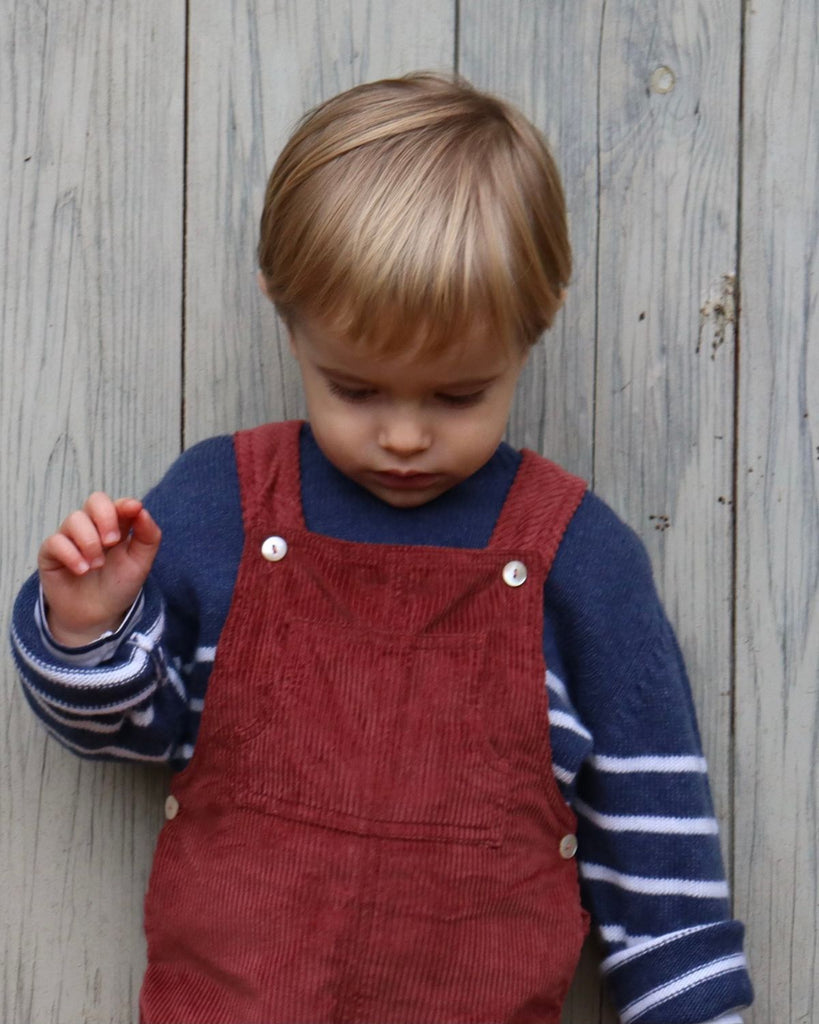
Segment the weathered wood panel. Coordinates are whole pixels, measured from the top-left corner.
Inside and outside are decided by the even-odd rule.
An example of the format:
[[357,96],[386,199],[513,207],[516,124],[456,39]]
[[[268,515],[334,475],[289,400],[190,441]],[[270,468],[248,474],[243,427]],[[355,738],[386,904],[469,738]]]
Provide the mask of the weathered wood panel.
[[819,10],[814,0],[786,4],[746,4],[741,288],[737,538],[736,729],[737,751],[734,797],[736,810],[735,878],[739,915],[745,919],[757,1001],[748,1021],[810,1024],[819,1018],[819,995],[817,819],[819,716],[819,278]]
[[451,0],[430,0],[409,4],[396,0],[375,5],[362,0],[337,5],[299,0],[229,4],[192,0],[191,21],[187,221],[186,376],[186,443],[260,422],[303,415],[297,371],[270,303],[261,297],[256,282],[257,227],[267,177],[279,151],[301,115],[318,102],[357,83],[420,68],[451,69],[454,49],[455,9]]
[[[179,448],[184,38],[183,9],[159,0],[109,3],[80,0],[48,5],[3,0],[0,6],[0,236],[3,248],[0,270],[0,412],[4,452],[0,464],[0,627],[5,638],[12,595],[34,565],[39,541],[94,487],[142,491]],[[36,727],[6,657],[2,663],[3,742],[0,748],[0,929],[0,1020],[11,1023],[132,1022],[135,993],[143,970],[142,901],[160,808],[157,773],[80,762]]]
[[732,289],[736,273],[736,228],[740,42],[735,3],[633,5],[607,3],[600,48],[600,223],[595,448],[595,486],[646,540],[662,593],[685,654],[702,723],[714,794],[727,848],[730,844],[731,617],[734,334]]
[[658,587],[677,632],[692,682],[725,853],[731,849],[731,639],[734,334],[731,292],[736,273],[736,227],[740,41],[736,4],[724,2],[701,5],[666,2],[648,5],[623,2],[606,5],[600,40],[598,311],[594,486],[642,536],[654,564]]

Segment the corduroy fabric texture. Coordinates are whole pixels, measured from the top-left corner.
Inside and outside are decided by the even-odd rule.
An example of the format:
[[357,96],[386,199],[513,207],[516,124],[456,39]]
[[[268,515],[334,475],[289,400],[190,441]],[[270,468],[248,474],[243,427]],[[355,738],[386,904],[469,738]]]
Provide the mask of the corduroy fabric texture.
[[[541,644],[543,585],[563,533],[585,490],[583,483],[535,454],[526,452],[489,544],[483,551],[353,543],[311,534],[304,525],[299,489],[297,424],[275,424],[235,436],[246,541],[230,612],[220,642],[193,760],[172,784],[180,810],[160,838],[145,906],[149,964],[140,1001],[144,1024],[274,1024],[278,1022],[557,1022],[588,923],[580,905],[575,861],[561,855],[561,839],[575,831],[575,818],[557,789],[547,748],[548,711]],[[264,560],[260,545],[273,534],[289,545],[281,561]],[[526,565],[526,582],[514,587],[504,582],[503,569],[512,560]]]

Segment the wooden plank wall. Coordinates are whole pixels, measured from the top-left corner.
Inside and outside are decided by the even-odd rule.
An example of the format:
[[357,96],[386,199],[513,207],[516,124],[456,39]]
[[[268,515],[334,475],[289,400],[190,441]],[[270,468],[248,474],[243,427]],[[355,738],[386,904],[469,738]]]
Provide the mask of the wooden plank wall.
[[[750,1023],[810,1024],[819,1017],[817,994],[817,676],[819,672],[819,217],[819,17],[815,0],[657,0],[415,0],[220,0],[71,0],[49,5],[0,0],[0,316],[0,522],[0,624],[5,635],[12,596],[33,565],[39,540],[94,487],[142,493],[180,449],[207,435],[303,412],[296,376],[272,312],[255,291],[255,230],[266,173],[297,116],[315,102],[357,82],[418,68],[453,68],[519,104],[549,136],[564,174],[577,267],[567,306],[521,385],[510,428],[512,442],[538,448],[585,477],[643,536],[689,665],[738,914],[746,923],[757,1001]],[[9,1024],[132,1021],[143,964],[141,902],[167,780],[161,772],[76,761],[34,726],[7,657],[2,662],[3,743],[0,747],[0,1018]],[[566,1009],[565,1024],[606,1024],[614,1020],[596,981],[596,951],[591,943]]]

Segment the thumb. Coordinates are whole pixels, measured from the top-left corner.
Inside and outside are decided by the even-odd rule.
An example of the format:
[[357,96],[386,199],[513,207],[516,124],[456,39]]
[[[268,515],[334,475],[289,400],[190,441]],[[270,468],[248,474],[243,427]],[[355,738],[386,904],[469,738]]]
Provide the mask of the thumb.
[[131,533],[128,542],[128,553],[133,562],[139,567],[146,577],[150,570],[159,547],[161,539],[161,531],[146,509],[142,508],[132,523]]

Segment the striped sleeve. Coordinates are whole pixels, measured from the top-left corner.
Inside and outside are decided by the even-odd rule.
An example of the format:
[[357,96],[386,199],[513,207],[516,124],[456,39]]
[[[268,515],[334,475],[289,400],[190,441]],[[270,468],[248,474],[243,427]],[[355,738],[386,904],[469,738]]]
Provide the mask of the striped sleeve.
[[175,738],[188,700],[184,684],[166,657],[162,642],[165,625],[164,606],[158,590],[149,584],[119,630],[84,648],[64,649],[52,639],[43,620],[36,574],[24,584],[15,603],[11,629],[12,650],[28,703],[51,735],[76,754],[95,759],[135,760],[160,763],[169,762],[175,753]]
[[581,883],[607,953],[602,968],[623,1024],[668,1024],[712,1019],[715,1011],[733,1011],[751,1000],[742,946],[743,928],[732,920],[716,822],[682,662],[670,627],[664,623],[659,636],[645,649],[630,671],[631,678],[613,706],[600,710],[593,751],[578,775],[575,808],[578,818],[579,864]]
[[25,582],[15,602],[11,630],[11,644],[26,698],[39,719],[56,739],[74,752],[88,758],[168,763],[174,769],[182,769],[192,756],[218,640],[228,610],[243,540],[243,532],[232,439],[220,436],[194,446],[180,456],[144,501],[163,531],[162,543],[144,590],[118,630],[83,648],[63,648],[50,636],[42,613],[37,575]]
[[647,558],[640,542],[596,499],[583,503],[573,537],[570,530],[547,586],[547,623],[556,638],[551,645],[545,640],[552,746],[556,777],[578,818],[578,867],[584,904],[590,912],[604,948],[603,973],[621,1024],[740,1024],[739,1011],[750,1003],[752,994],[742,947],[743,926],[732,918],[716,820],[687,677],[676,640],[655,593]]

